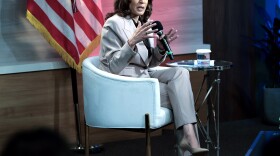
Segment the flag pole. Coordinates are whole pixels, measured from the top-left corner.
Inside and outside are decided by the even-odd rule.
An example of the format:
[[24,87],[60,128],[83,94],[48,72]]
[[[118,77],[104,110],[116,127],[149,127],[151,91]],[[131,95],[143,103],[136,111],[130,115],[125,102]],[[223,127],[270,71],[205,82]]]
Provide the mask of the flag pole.
[[[76,130],[77,142],[76,146],[71,149],[73,151],[77,153],[85,153],[85,149],[81,143],[81,129],[80,118],[80,114],[78,100],[78,94],[77,83],[77,79],[76,70],[74,68],[70,68],[71,70],[71,76],[72,86],[73,100],[74,104],[75,114]],[[99,153],[103,150],[103,146],[102,144],[98,144],[96,145],[92,145],[89,149],[89,153]]]

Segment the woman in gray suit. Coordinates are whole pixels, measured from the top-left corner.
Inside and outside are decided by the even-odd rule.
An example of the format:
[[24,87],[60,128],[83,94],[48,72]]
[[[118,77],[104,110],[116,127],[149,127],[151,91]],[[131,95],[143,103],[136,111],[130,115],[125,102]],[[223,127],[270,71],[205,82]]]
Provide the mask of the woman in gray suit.
[[159,40],[164,37],[170,43],[178,37],[177,30],[172,29],[165,35],[159,36],[155,34],[158,30],[157,29],[151,30],[152,27],[157,26],[149,18],[152,12],[152,0],[115,0],[114,5],[114,12],[107,14],[105,23],[102,30],[101,39],[100,62],[101,62],[100,69],[107,71],[107,72],[119,75],[133,77],[139,77],[156,78],[160,81],[161,103],[162,106],[172,109],[174,115],[177,139],[178,141],[178,154],[182,156],[187,149],[191,154],[206,152],[209,150],[200,147],[196,125],[197,120],[196,120],[193,96],[188,70],[181,68],[170,68],[165,70],[155,71],[149,71],[149,68],[160,65],[165,59],[167,54]]

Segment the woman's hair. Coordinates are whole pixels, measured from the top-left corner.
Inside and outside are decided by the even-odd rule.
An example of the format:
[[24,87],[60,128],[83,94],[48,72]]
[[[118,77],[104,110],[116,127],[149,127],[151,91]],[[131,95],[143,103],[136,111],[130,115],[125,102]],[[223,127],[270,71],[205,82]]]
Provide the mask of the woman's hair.
[[[131,0],[115,0],[114,5],[114,12],[108,13],[105,18],[105,20],[106,20],[116,14],[118,14],[120,16],[124,17],[128,15],[131,15],[131,12],[129,8],[129,4],[131,3]],[[140,18],[139,20],[143,23],[147,22],[150,17],[152,13],[152,1],[154,0],[148,0],[148,4],[145,11],[144,15],[140,16]]]

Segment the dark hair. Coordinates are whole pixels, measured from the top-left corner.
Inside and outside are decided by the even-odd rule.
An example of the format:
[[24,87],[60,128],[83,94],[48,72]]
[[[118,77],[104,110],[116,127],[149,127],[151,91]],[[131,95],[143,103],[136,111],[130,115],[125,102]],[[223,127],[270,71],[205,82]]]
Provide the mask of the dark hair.
[[[131,14],[131,12],[129,8],[129,4],[131,3],[131,0],[115,0],[114,5],[114,12],[108,13],[105,18],[105,20],[106,20],[116,14],[118,14],[120,16],[124,17]],[[140,19],[139,20],[143,23],[147,22],[150,17],[152,13],[152,1],[154,0],[148,0],[148,4],[146,9],[144,15],[140,16]]]

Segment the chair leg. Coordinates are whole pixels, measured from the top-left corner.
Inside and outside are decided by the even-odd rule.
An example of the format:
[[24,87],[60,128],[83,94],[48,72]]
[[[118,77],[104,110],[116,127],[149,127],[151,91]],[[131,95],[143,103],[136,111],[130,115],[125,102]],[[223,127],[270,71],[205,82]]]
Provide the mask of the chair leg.
[[89,131],[89,126],[85,124],[85,156],[89,156],[89,133],[88,135]]
[[151,156],[151,149],[150,134],[150,125],[149,114],[145,114],[145,124],[146,138],[146,156]]

